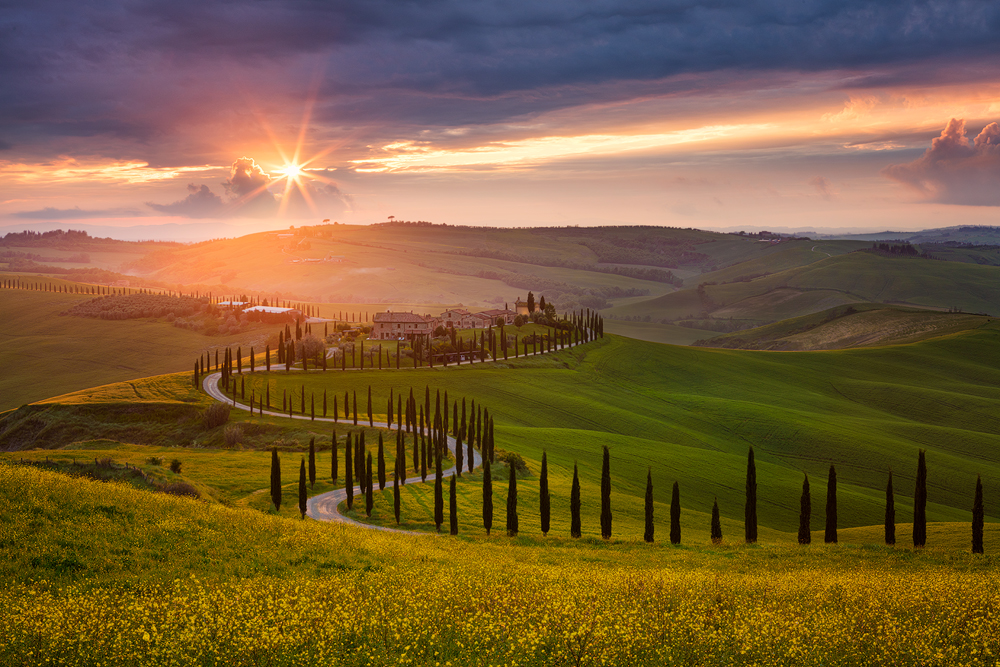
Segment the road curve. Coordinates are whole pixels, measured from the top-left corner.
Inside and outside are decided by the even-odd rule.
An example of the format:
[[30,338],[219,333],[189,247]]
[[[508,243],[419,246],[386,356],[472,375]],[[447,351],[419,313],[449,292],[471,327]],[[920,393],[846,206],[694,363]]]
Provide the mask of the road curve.
[[[346,488],[335,490],[309,498],[307,502],[307,513],[312,519],[350,524],[366,528],[408,534],[427,534],[359,522],[338,512],[338,505],[347,499]],[[221,372],[214,372],[204,377],[202,386],[206,393],[216,400],[226,403],[237,409],[250,411],[250,407],[225,395],[218,387],[218,382],[221,378]],[[292,415],[291,419],[297,419],[352,426],[330,418],[316,417],[314,421],[309,415]],[[447,446],[454,456],[457,443],[455,437],[447,436]],[[262,414],[276,417],[289,418],[287,414],[264,409]],[[482,457],[478,451],[473,450],[474,460],[474,467],[479,468],[482,464]],[[418,474],[400,481],[402,484],[413,483],[422,483]],[[364,490],[358,485],[354,490],[355,499],[364,497]],[[455,466],[441,472],[445,479],[455,474]],[[387,423],[375,421],[371,427],[391,429]],[[430,474],[426,483],[434,483],[434,475]],[[253,414],[261,414],[260,410],[254,409]]]

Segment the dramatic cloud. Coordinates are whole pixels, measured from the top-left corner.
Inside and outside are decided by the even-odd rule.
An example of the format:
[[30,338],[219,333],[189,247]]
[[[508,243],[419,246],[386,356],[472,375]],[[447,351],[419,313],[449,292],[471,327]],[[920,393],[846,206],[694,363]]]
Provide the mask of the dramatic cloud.
[[155,210],[166,214],[194,218],[202,218],[223,217],[225,206],[223,200],[205,185],[198,186],[194,184],[188,184],[189,195],[185,198],[170,204],[157,204],[149,201],[145,204]]
[[422,3],[370,0],[321,3],[297,0],[221,4],[190,0],[131,3],[83,3],[66,0],[36,0],[0,16],[0,133],[20,147],[86,136],[110,145],[149,145],[151,138],[181,137],[202,151],[219,145],[219,136],[192,137],[205,125],[239,124],[247,118],[247,103],[273,108],[301,98],[315,84],[318,122],[375,135],[380,126],[423,125],[442,127],[516,121],[525,115],[628,97],[637,83],[648,82],[661,94],[691,74],[724,73],[710,85],[724,90],[760,73],[846,71],[856,78],[893,76],[899,68],[920,70],[927,85],[929,68],[912,66],[936,59],[951,61],[936,76],[953,76],[973,59],[988,68],[1000,53],[1000,5],[992,2],[921,0],[784,0],[693,2],[678,0],[556,0],[544,3],[494,0],[442,0]]
[[954,204],[995,206],[1000,205],[1000,127],[996,122],[989,124],[970,142],[966,134],[965,121],[953,118],[920,158],[909,163],[888,166],[881,172],[886,176],[920,193],[929,200],[942,203]]
[[145,214],[137,209],[120,208],[99,210],[83,210],[77,207],[69,209],[59,209],[51,207],[46,207],[38,210],[15,212],[12,217],[24,219],[41,219],[45,220],[62,219],[118,218],[123,217],[138,217]]

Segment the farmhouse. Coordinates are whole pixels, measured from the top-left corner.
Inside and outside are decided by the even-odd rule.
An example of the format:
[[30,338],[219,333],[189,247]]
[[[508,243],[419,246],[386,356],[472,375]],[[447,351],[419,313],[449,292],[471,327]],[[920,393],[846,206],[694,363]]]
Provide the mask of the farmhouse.
[[517,314],[516,312],[509,309],[490,309],[477,314],[488,318],[487,326],[496,323],[497,318],[503,318],[505,324],[513,324],[515,318]]
[[411,340],[416,337],[429,335],[433,332],[431,325],[434,319],[409,312],[397,312],[388,311],[373,314],[373,327],[369,337],[372,340]]

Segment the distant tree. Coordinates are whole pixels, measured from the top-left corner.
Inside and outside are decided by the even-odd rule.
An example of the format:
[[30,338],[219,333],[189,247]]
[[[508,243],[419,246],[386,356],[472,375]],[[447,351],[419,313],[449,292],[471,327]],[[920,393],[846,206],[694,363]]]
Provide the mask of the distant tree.
[[394,474],[393,483],[393,504],[395,521],[398,526],[400,522],[400,504],[399,477],[398,471]]
[[746,480],[745,523],[745,541],[749,544],[756,543],[757,539],[757,500],[756,495],[757,491],[756,472],[753,447],[749,451],[748,458]]
[[837,534],[837,526],[838,522],[837,511],[837,481],[835,468],[831,464],[828,478],[826,512],[826,518],[825,535],[824,539],[826,543],[837,543],[838,539]]
[[525,318],[521,315],[517,315],[514,319],[513,325],[518,328],[522,327],[525,323]]
[[309,444],[309,468],[308,468],[310,488],[314,487],[316,476],[315,440],[315,437],[311,437]]
[[651,475],[651,466],[647,473],[647,479],[645,495],[645,520],[644,541],[651,544],[654,540],[654,516],[653,489]]
[[373,506],[373,491],[372,456],[370,452],[367,455],[367,462],[365,480],[366,515],[370,518]]
[[576,538],[581,537],[581,512],[580,487],[578,473],[578,466],[574,462],[574,472],[571,490],[570,506],[571,514],[571,537]]
[[336,432],[334,429],[332,436],[331,445],[331,480],[335,483],[338,477],[338,450]]
[[382,432],[379,430],[378,447],[377,454],[378,458],[377,463],[377,468],[378,480],[380,491],[384,490],[386,482],[386,470],[384,452],[384,445]]
[[271,476],[270,485],[272,504],[277,512],[280,510],[281,498],[281,488],[280,465],[276,448],[272,448]]
[[713,544],[721,544],[723,537],[721,527],[720,513],[716,497],[713,503],[711,522],[711,540]]
[[539,503],[542,535],[547,537],[550,527],[550,498],[548,481],[547,454],[544,449],[539,480]]
[[456,476],[452,475],[450,480],[449,503],[450,535],[458,535],[457,503],[456,484]]
[[811,543],[811,496],[807,473],[804,478],[800,500],[800,512],[798,534],[798,543],[802,545],[807,545]]
[[483,485],[482,489],[483,499],[483,522],[487,535],[489,535],[493,524],[493,501],[492,484],[491,467],[488,459],[484,459],[483,474]]
[[673,485],[670,511],[671,517],[671,523],[670,538],[671,544],[680,544],[681,540],[680,511],[681,512],[679,492],[679,484],[676,480]]
[[527,306],[529,314],[535,312],[535,299],[533,293],[529,290],[527,298]]
[[886,492],[885,518],[884,535],[886,545],[893,546],[896,542],[894,498],[894,494],[892,476],[892,472],[890,468]]
[[443,521],[443,495],[442,478],[441,457],[435,457],[436,461],[434,496],[434,519],[437,532],[440,532],[440,528]]
[[372,396],[371,385],[369,385],[368,388],[367,413],[369,419],[370,427],[373,427],[373,415]]
[[300,514],[300,518],[304,519],[306,513],[307,505],[306,472],[305,461],[303,458],[301,461],[300,468],[298,494],[298,502]]
[[983,490],[981,480],[981,476],[977,474],[977,479],[972,512],[972,553],[977,554],[984,554],[983,542],[984,516]]
[[927,476],[925,456],[925,451],[921,449],[918,454],[918,466],[914,498],[913,542],[914,548],[921,548],[925,546],[926,540],[926,505],[927,499],[926,482]]
[[354,491],[354,472],[353,467],[354,449],[350,441],[350,434],[348,434],[345,444],[345,485],[347,505],[349,510],[353,509]]
[[517,497],[516,468],[513,464],[508,464],[509,482],[506,509],[506,523],[507,533],[509,537],[515,537],[518,533]]
[[610,462],[610,453],[608,447],[604,445],[603,454],[601,484],[601,530],[603,539],[610,539],[612,532],[611,491]]

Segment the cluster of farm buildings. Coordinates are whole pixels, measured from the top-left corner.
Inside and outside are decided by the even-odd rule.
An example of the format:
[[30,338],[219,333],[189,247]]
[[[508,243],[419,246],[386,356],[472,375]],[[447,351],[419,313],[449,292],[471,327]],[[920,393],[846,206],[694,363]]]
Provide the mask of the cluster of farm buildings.
[[515,309],[493,309],[474,313],[464,309],[449,309],[438,316],[422,315],[411,312],[400,312],[388,311],[376,313],[373,318],[373,327],[369,336],[369,340],[411,340],[416,337],[432,335],[440,327],[447,329],[484,329],[496,324],[499,318],[506,324],[513,324],[516,315],[528,316],[528,303],[518,299],[515,303]]

